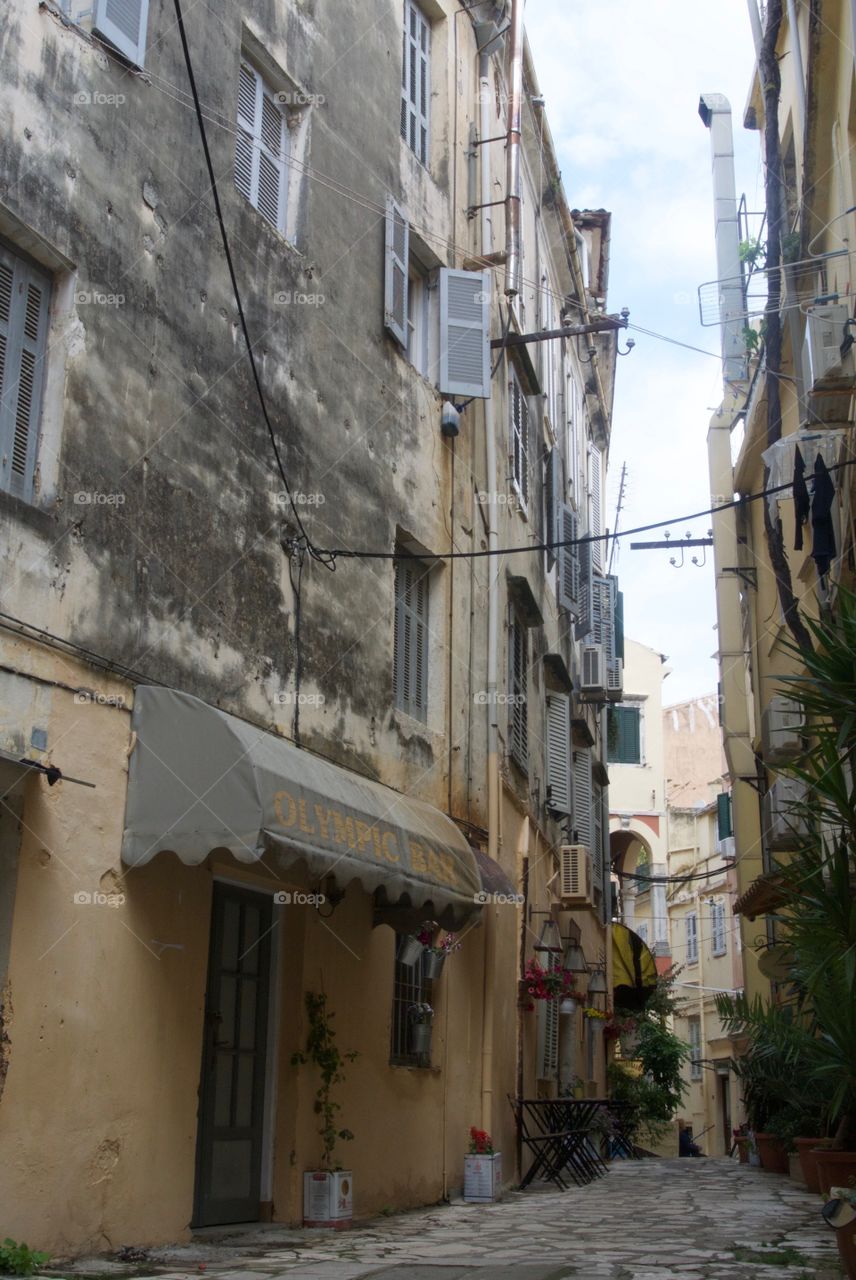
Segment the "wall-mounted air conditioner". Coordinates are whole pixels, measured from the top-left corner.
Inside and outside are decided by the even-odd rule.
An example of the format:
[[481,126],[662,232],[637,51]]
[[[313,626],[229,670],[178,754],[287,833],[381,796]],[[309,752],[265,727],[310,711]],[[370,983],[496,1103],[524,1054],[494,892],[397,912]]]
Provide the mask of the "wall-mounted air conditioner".
[[716,852],[724,859],[734,859],[736,856],[735,836],[730,836],[721,838],[716,841]]
[[560,846],[560,867],[559,896],[563,905],[592,905],[592,884],[593,878],[592,857],[588,847],[581,845]]
[[805,813],[798,808],[806,802],[808,787],[802,780],[780,775],[764,795],[764,822],[768,849],[773,850],[792,850],[800,847],[809,832]]
[[806,313],[806,330],[803,349],[803,371],[806,393],[819,389],[824,379],[839,370],[842,362],[841,347],[847,333],[848,307],[841,305],[810,307]]
[[775,764],[793,759],[802,753],[805,722],[804,713],[800,704],[797,700],[786,695],[774,695],[762,712],[762,750],[764,761],[769,764]]
[[618,657],[607,662],[607,676],[606,687],[608,700],[617,702],[621,701],[623,694],[623,661]]
[[581,668],[580,689],[582,693],[606,695],[606,678],[604,652],[601,645],[583,645],[581,653]]

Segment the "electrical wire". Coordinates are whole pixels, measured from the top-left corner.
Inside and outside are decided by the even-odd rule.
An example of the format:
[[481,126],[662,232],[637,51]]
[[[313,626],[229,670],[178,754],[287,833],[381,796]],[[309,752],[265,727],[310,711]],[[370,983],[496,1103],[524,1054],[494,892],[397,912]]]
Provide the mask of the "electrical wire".
[[220,202],[217,181],[212,162],[186,34],[180,0],[174,0],[177,23],[190,85],[216,213],[243,335],[258,397],[280,475],[296,522],[310,555],[331,570],[335,570],[335,560],[326,553],[317,549],[305,529],[293,498],[268,410],[250,337]]

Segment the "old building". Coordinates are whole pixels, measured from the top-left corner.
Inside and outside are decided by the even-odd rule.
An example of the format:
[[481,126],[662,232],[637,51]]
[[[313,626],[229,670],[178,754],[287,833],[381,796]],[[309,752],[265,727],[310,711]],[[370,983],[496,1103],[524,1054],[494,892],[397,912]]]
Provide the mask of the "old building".
[[[92,7],[14,0],[6,15],[0,98],[5,134],[0,212],[0,303],[5,359],[2,387],[0,692],[3,804],[0,814],[0,1198],[3,1232],[57,1252],[178,1239],[205,1223],[301,1219],[302,1174],[320,1161],[312,1068],[292,1065],[306,1038],[305,993],[325,993],[342,1049],[358,1052],[337,1097],[353,1140],[336,1153],[354,1174],[356,1214],[433,1201],[460,1188],[469,1125],[490,1129],[512,1181],[517,1140],[508,1095],[605,1090],[604,1047],[573,1017],[518,1008],[518,981],[549,919],[583,948],[595,986],[609,981],[608,833],[603,714],[608,692],[620,696],[621,638],[617,581],[606,576],[604,508],[617,322],[607,316],[609,213],[572,211],[562,183],[517,3],[378,0],[371,9],[310,0],[177,12],[167,0]],[[461,937],[439,980],[400,959],[407,938],[426,921]],[[434,1011],[430,1051],[415,1047],[415,1015],[424,1004]],[[559,892],[573,860],[583,892]],[[194,72],[211,173],[194,105],[188,62]]]

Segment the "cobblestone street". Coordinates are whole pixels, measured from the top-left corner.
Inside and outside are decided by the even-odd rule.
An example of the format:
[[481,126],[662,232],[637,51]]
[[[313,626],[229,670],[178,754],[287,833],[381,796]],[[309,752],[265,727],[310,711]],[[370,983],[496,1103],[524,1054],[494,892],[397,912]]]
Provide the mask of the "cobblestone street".
[[[281,1276],[296,1280],[453,1280],[480,1273],[491,1280],[757,1280],[840,1280],[836,1241],[820,1216],[821,1200],[788,1179],[728,1161],[655,1160],[616,1164],[604,1179],[567,1192],[541,1191],[508,1194],[501,1204],[484,1206],[455,1204],[372,1221],[347,1233],[295,1231],[272,1227],[239,1233],[203,1232],[190,1246],[150,1251],[151,1266],[135,1267],[135,1275],[181,1280],[202,1275],[220,1280],[268,1280]],[[127,1274],[127,1269],[89,1259],[60,1274]]]

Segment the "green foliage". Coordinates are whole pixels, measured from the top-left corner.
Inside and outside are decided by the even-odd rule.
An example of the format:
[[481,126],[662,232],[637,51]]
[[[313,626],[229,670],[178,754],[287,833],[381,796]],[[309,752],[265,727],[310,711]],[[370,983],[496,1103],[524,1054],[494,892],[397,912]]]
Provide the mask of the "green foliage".
[[49,1260],[50,1254],[43,1252],[31,1250],[25,1243],[19,1243],[8,1237],[0,1245],[0,1273],[22,1276],[30,1276],[41,1266]]
[[630,1127],[634,1134],[644,1128],[656,1138],[662,1134],[680,1106],[688,1086],[682,1076],[682,1067],[689,1058],[689,1047],[670,1030],[667,1020],[680,1010],[682,1003],[674,992],[674,970],[659,978],[657,987],[642,1012],[616,1011],[615,1017],[628,1016],[637,1020],[638,1042],[633,1065],[615,1061],[608,1066],[608,1080],[611,1096],[632,1106],[635,1118]]
[[337,1129],[336,1117],[341,1108],[332,1098],[333,1087],[345,1081],[344,1065],[355,1060],[358,1055],[356,1051],[341,1052],[336,1043],[336,1033],[332,1026],[333,1013],[328,1011],[326,994],[306,991],[305,1004],[309,1024],[305,1051],[293,1053],[291,1063],[295,1066],[310,1063],[319,1070],[321,1082],[315,1096],[314,1109],[319,1118],[319,1134],[322,1144],[322,1169],[333,1170],[333,1154],[337,1140],[352,1140],[355,1135],[347,1128]]
[[766,248],[757,237],[751,237],[739,243],[739,255],[741,263],[753,267],[764,264],[766,260]]

